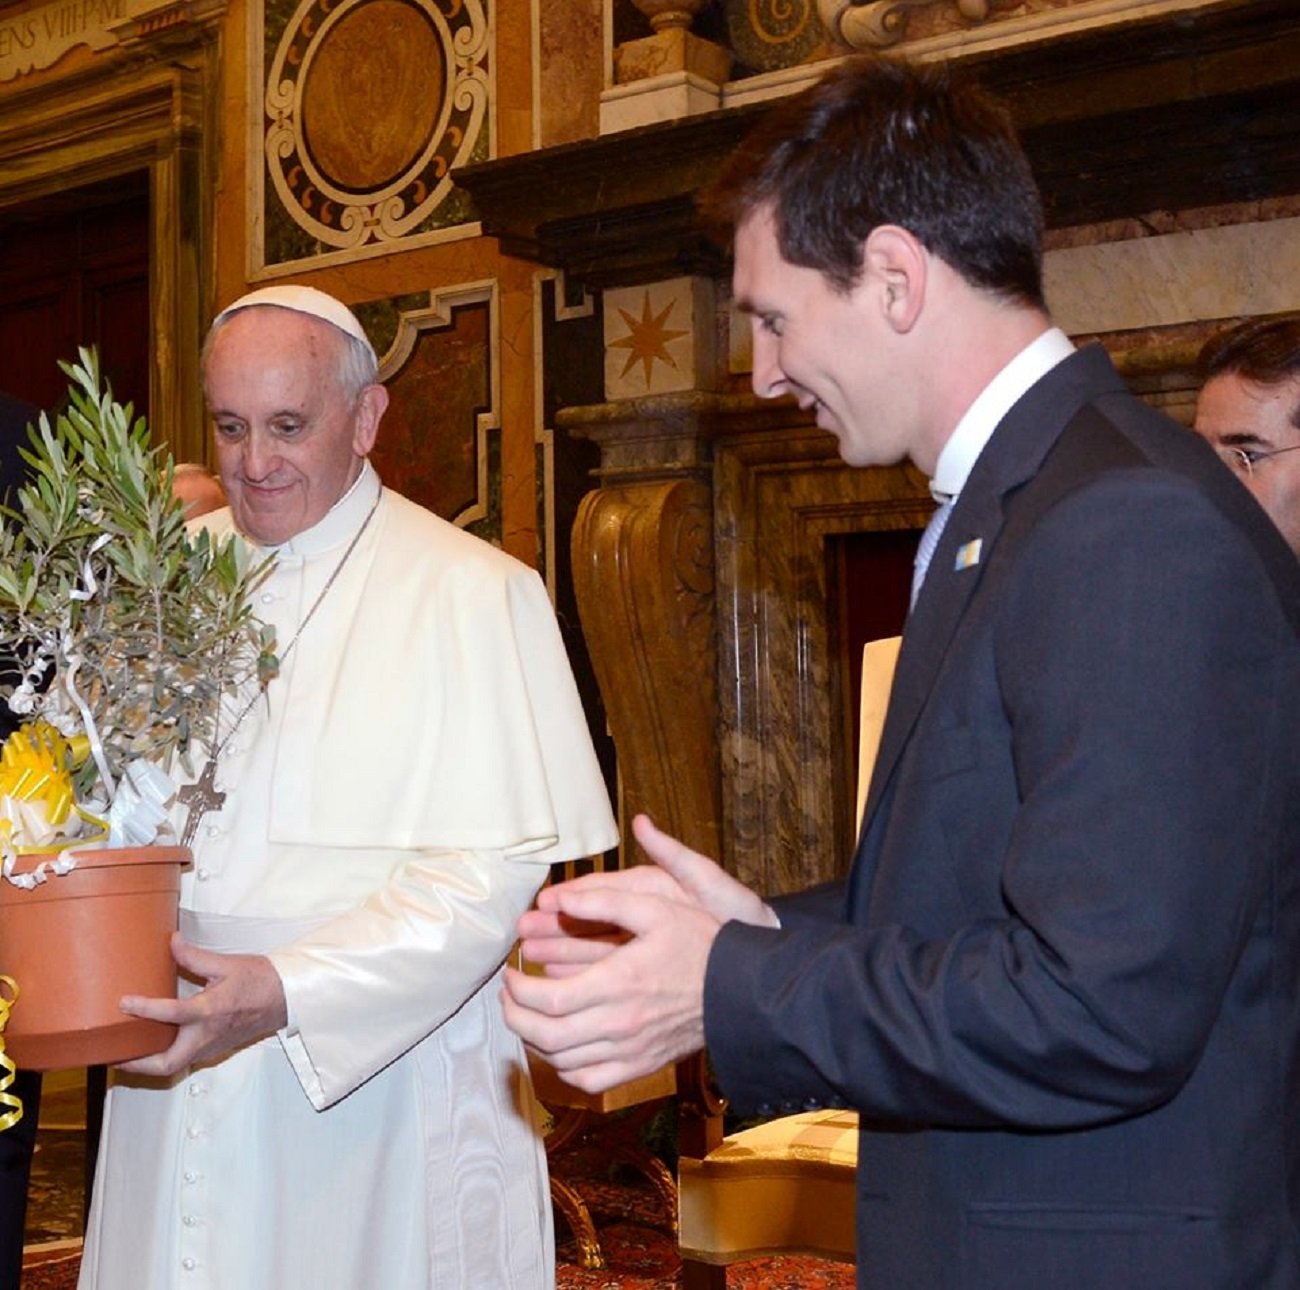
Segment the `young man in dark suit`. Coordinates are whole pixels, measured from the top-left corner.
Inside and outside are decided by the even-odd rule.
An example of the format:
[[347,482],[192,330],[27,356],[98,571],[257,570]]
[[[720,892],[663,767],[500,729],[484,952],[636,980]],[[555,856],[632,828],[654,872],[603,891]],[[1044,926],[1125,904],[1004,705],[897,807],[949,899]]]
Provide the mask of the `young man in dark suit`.
[[[753,320],[755,391],[795,395],[858,466],[912,459],[943,503],[923,541],[919,592],[906,628],[855,860],[846,885],[766,903],[640,818],[634,829],[654,864],[548,889],[520,925],[525,957],[549,966],[549,976],[508,976],[507,1020],[578,1087],[605,1088],[707,1044],[722,1088],[742,1114],[842,1105],[861,1111],[857,1237],[860,1285],[900,1290],[1231,1290],[1300,1287],[1300,1128],[1296,1093],[1300,1047],[1300,568],[1273,526],[1202,441],[1131,397],[1099,347],[1076,351],[1047,315],[1040,282],[1040,209],[1028,167],[1000,111],[938,70],[850,60],[778,110],[740,152],[712,196],[735,230],[735,300]],[[567,919],[616,924],[625,938],[580,939]]]

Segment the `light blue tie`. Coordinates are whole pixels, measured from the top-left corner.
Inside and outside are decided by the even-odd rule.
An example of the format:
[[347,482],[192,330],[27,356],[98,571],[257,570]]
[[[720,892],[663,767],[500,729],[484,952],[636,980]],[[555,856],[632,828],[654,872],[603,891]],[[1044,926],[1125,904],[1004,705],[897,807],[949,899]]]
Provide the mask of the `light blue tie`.
[[932,515],[921,537],[915,557],[909,609],[915,604],[927,571],[954,505],[956,497],[945,500]]

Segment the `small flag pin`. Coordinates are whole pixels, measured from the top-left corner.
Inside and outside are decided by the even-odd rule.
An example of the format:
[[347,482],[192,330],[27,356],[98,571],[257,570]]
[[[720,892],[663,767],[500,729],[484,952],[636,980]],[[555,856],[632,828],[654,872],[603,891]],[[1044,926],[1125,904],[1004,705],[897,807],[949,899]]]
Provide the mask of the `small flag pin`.
[[972,567],[978,564],[981,556],[982,538],[976,538],[960,546],[955,554],[954,571],[961,571]]

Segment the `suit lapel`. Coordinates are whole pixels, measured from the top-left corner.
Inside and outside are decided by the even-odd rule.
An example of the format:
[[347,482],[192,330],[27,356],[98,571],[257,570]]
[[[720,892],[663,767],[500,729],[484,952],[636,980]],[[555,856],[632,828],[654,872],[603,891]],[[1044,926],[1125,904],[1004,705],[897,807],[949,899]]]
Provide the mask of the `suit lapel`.
[[[920,596],[907,620],[864,818],[868,824],[927,700],[952,639],[977,588],[1005,520],[1001,492],[977,492],[968,485],[960,497],[932,559]],[[979,563],[959,570],[955,567],[957,550],[979,541]]]
[[[906,625],[886,718],[863,818],[861,839],[866,840],[896,766],[925,707],[954,636],[975,595],[1006,522],[1006,506],[1012,495],[1034,475],[1070,420],[1085,403],[1108,389],[1125,389],[1100,347],[1089,347],[1065,360],[1027,391],[998,426],[975,465],[934,554],[920,595]],[[977,563],[970,563],[971,543],[979,542]],[[964,552],[965,567],[958,568],[958,552]],[[855,868],[861,861],[861,841]]]

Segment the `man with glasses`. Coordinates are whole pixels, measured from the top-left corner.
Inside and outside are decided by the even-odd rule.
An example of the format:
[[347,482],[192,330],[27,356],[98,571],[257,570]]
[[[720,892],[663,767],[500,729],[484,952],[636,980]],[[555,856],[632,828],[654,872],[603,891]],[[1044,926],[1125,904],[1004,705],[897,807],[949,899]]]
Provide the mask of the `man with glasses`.
[[1300,555],[1300,369],[1300,316],[1251,320],[1217,334],[1204,346],[1198,360],[1198,371],[1204,383],[1197,404],[1195,427],[1254,495],[1295,552]]

